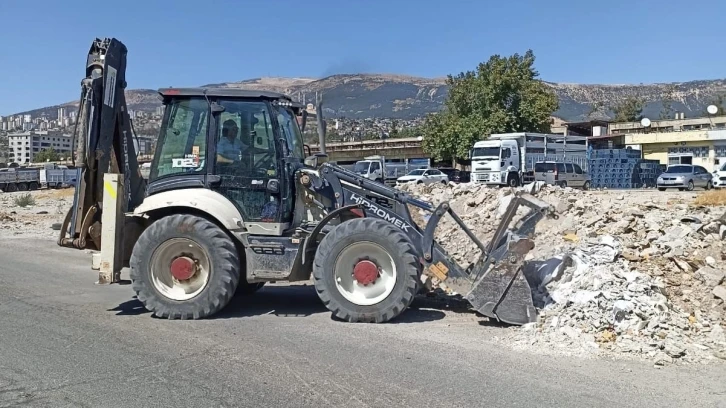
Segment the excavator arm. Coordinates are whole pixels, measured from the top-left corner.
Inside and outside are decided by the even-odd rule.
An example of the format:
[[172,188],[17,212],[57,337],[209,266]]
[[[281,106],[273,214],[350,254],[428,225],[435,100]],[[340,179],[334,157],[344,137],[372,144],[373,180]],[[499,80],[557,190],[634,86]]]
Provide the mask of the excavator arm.
[[127,49],[124,44],[114,38],[95,39],[89,51],[86,66],[86,76],[81,83],[81,94],[78,119],[74,135],[76,164],[80,172],[73,203],[62,225],[58,244],[62,246],[101,250],[101,214],[104,191],[104,173],[123,174],[123,211],[131,211],[143,201],[146,184],[140,172],[131,124],[125,98]]

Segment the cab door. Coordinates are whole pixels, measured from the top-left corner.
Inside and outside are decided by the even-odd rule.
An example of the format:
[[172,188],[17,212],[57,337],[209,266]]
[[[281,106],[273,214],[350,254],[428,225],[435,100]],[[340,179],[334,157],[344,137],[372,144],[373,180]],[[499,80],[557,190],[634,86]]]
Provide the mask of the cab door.
[[216,116],[216,130],[213,134],[215,145],[215,174],[220,180],[213,189],[227,198],[240,210],[249,233],[265,235],[281,235],[289,224],[291,214],[287,214],[282,207],[282,184],[280,178],[281,169],[275,134],[276,123],[271,114],[271,106],[264,102],[226,101],[218,101],[225,110]]

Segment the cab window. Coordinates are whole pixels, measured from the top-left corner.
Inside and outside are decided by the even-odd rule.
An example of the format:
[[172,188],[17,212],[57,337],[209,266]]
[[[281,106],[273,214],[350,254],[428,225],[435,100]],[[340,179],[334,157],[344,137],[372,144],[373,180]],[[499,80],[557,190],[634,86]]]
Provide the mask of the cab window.
[[290,150],[290,156],[302,159],[304,158],[304,153],[302,143],[302,135],[298,126],[297,118],[294,115],[289,109],[278,107],[277,110],[277,121],[280,128],[280,132],[284,137]]
[[165,126],[159,137],[156,156],[152,165],[149,177],[151,180],[165,176],[183,173],[198,173],[203,171],[205,167],[208,103],[202,98],[188,98],[174,101],[167,106],[166,111]]

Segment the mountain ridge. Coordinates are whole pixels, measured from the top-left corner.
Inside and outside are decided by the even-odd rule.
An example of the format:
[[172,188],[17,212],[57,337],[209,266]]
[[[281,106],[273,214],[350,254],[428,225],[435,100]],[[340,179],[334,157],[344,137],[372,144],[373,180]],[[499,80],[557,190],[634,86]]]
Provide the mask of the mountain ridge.
[[[324,112],[329,117],[359,119],[375,117],[410,119],[437,111],[443,106],[448,90],[445,77],[430,78],[399,74],[361,73],[332,75],[323,78],[299,77],[259,77],[237,81],[206,84],[200,87],[242,88],[256,90],[267,90],[285,93],[302,102],[314,102],[316,92],[324,95]],[[599,103],[609,106],[628,97],[635,96],[643,98],[646,102],[643,115],[656,119],[662,107],[662,100],[667,91],[672,88],[673,101],[672,108],[689,116],[701,116],[705,114],[705,107],[714,102],[718,97],[726,95],[726,79],[699,79],[681,82],[642,84],[585,84],[542,81],[557,94],[560,104],[559,108],[553,115],[567,121],[586,120],[593,105]],[[126,90],[127,103],[131,111],[152,111],[161,104],[157,96],[157,89],[141,89]],[[77,109],[78,100],[14,114],[30,114],[34,117],[43,116],[54,118],[60,106]],[[590,116],[594,119],[610,119],[608,112],[602,110]]]

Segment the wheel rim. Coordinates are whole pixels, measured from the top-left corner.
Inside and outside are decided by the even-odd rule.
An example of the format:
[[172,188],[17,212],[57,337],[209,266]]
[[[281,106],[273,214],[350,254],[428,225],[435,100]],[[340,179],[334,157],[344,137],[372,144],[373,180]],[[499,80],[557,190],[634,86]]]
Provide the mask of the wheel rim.
[[343,249],[336,259],[334,267],[334,275],[336,287],[340,294],[349,301],[357,305],[364,306],[376,304],[382,301],[390,295],[396,283],[397,272],[394,260],[382,246],[369,241],[361,241],[352,244]]
[[205,288],[209,280],[210,270],[209,258],[205,250],[194,241],[184,238],[176,238],[164,242],[154,251],[150,264],[151,281],[157,291],[168,298],[179,301],[187,300],[196,296]]

